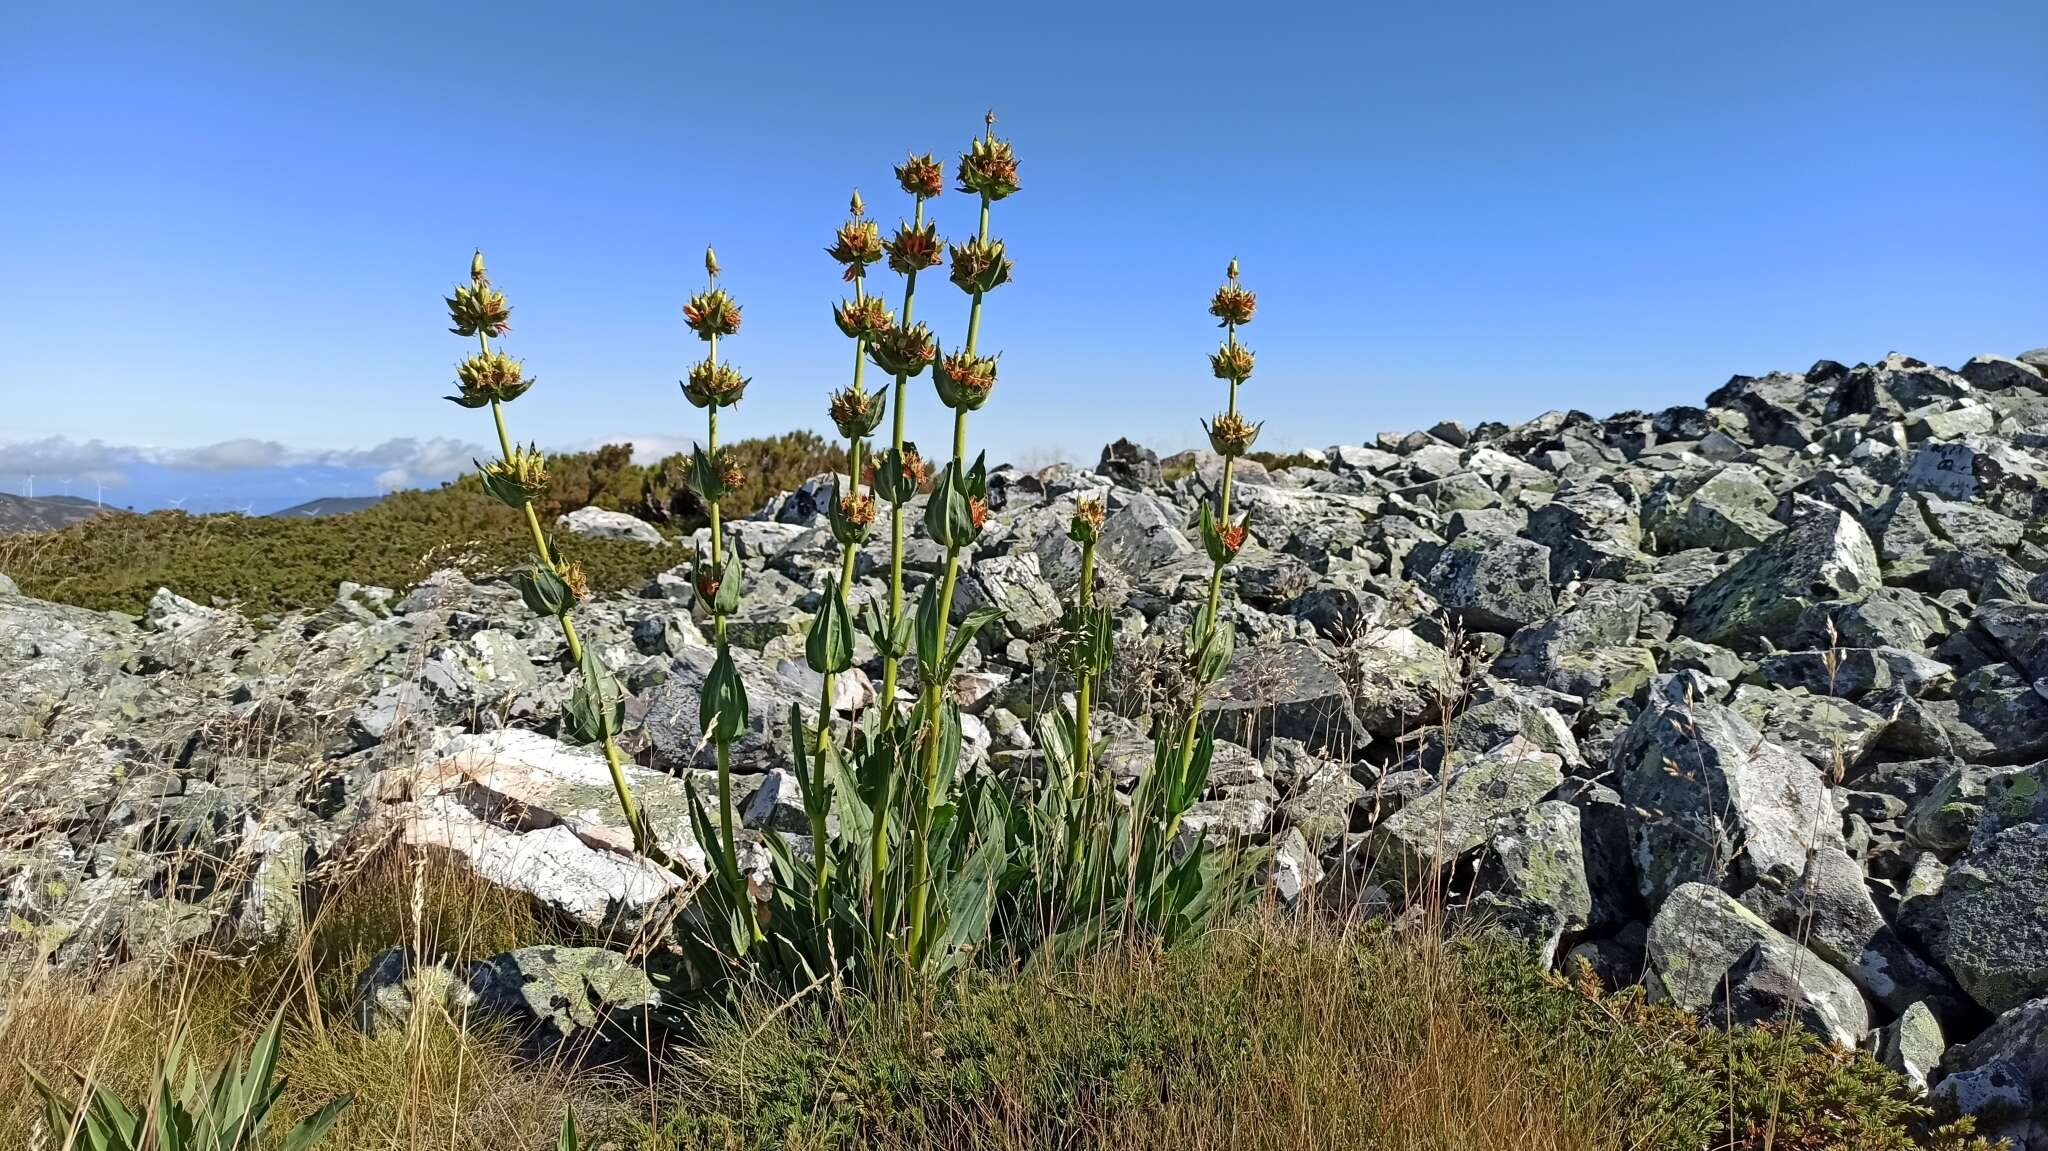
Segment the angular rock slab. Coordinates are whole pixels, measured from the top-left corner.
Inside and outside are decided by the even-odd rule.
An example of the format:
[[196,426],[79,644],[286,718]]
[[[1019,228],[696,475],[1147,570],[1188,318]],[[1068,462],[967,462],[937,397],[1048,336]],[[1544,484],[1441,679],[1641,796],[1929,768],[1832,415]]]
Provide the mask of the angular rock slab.
[[[1649,998],[1705,1014],[1719,1003],[1728,1008],[1734,1022],[1761,1022],[1756,1007],[1765,1006],[1765,995],[1788,996],[1799,1020],[1828,1041],[1853,1048],[1869,1030],[1869,1014],[1859,991],[1842,973],[1717,888],[1701,883],[1687,883],[1673,891],[1651,923],[1646,950]],[[1732,995],[1723,987],[1732,981],[1737,989]]]
[[1791,634],[1804,612],[1821,602],[1853,603],[1866,598],[1882,584],[1879,560],[1868,533],[1853,518],[1829,506],[1810,509],[1801,520],[1752,551],[1695,592],[1688,601],[1680,624],[1684,633],[1697,639],[1743,650]]

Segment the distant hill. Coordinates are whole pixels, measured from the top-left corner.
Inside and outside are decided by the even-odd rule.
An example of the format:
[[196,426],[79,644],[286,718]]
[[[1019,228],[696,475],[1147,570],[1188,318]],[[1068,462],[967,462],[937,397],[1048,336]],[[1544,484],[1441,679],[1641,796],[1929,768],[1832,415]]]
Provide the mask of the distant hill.
[[327,497],[309,501],[270,513],[270,516],[279,518],[298,517],[319,518],[347,514],[362,511],[376,505],[382,500],[382,496],[362,497]]
[[72,496],[28,497],[0,493],[0,535],[11,535],[54,530],[114,509],[104,509],[91,500]]

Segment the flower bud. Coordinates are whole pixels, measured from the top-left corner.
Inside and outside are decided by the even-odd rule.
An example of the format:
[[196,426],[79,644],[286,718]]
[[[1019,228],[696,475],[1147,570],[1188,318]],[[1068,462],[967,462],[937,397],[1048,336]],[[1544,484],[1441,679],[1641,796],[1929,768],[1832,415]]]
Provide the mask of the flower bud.
[[750,380],[743,377],[732,365],[707,358],[691,367],[687,378],[682,384],[684,394],[691,404],[700,408],[730,407],[740,401]]
[[1104,517],[1104,507],[1101,501],[1084,499],[1079,502],[1070,521],[1068,536],[1075,542],[1086,545],[1098,542]]
[[867,296],[859,299],[843,301],[834,307],[833,316],[836,325],[848,338],[872,340],[893,325],[894,314],[878,296]]
[[973,140],[968,152],[961,154],[956,174],[959,191],[980,195],[993,203],[1018,191],[1018,166],[1010,142],[985,136]]
[[470,272],[472,283],[482,285],[487,279],[487,273],[484,259],[480,249],[474,250]]
[[863,216],[865,211],[864,200],[856,187],[851,194],[849,209],[852,216],[857,217]]
[[1217,415],[1213,422],[1204,424],[1212,447],[1216,453],[1227,458],[1242,457],[1255,442],[1262,425],[1249,423],[1233,411]]
[[842,436],[852,442],[872,435],[882,419],[886,405],[885,397],[879,393],[870,393],[853,385],[830,395],[829,409],[831,418]]
[[913,154],[894,168],[894,174],[903,190],[920,199],[929,199],[939,197],[945,189],[943,168],[932,154],[928,153],[921,156]]
[[935,223],[927,223],[920,227],[901,221],[895,233],[885,246],[891,271],[906,275],[941,264],[943,244],[937,234]]
[[523,364],[498,351],[473,355],[459,363],[457,367],[459,394],[447,398],[467,408],[481,408],[493,401],[508,402],[517,398],[532,386],[535,380],[523,376]]
[[1233,342],[1227,342],[1210,356],[1214,377],[1240,383],[1249,378],[1253,371],[1255,357],[1251,350]]
[[1219,318],[1219,326],[1240,326],[1250,322],[1256,310],[1256,294],[1236,284],[1234,277],[1230,282],[1219,288],[1213,297],[1209,310],[1211,315]]
[[1014,263],[1005,257],[1004,242],[998,239],[985,241],[974,239],[965,243],[950,245],[951,265],[950,280],[968,294],[985,293],[1010,281]]
[[504,295],[489,284],[487,279],[477,278],[469,285],[458,286],[453,296],[445,298],[453,325],[450,330],[461,336],[476,336],[479,332],[494,339],[509,329],[509,306]]
[[686,325],[702,339],[707,341],[716,336],[734,334],[741,325],[741,307],[722,289],[713,288],[693,295],[682,310]]
[[848,221],[838,229],[834,244],[827,249],[829,255],[844,266],[843,278],[850,281],[862,278],[866,267],[878,261],[884,253],[878,226],[875,222],[856,218]]
[[899,323],[870,338],[868,348],[871,360],[884,372],[892,376],[915,377],[936,359],[936,341],[926,324],[921,321],[907,327]]
[[707,245],[704,258],[704,265],[709,276],[715,280],[721,271],[715,252],[711,246]]
[[1234,256],[1230,261],[1227,267],[1227,278],[1233,282],[1239,277],[1239,262]]
[[943,404],[957,411],[977,411],[987,400],[996,382],[997,363],[995,358],[973,355],[963,350],[945,357],[934,371],[935,385]]

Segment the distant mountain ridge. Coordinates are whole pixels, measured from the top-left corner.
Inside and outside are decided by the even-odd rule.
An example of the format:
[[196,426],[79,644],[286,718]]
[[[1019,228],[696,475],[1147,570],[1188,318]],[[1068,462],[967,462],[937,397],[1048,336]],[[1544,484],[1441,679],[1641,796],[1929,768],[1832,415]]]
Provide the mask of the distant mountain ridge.
[[104,508],[92,500],[74,496],[26,497],[0,493],[0,536],[55,530],[115,509]]
[[310,517],[315,518],[349,514],[365,510],[377,504],[383,499],[382,495],[361,497],[324,497],[308,501],[269,513],[273,517],[281,518],[296,517]]

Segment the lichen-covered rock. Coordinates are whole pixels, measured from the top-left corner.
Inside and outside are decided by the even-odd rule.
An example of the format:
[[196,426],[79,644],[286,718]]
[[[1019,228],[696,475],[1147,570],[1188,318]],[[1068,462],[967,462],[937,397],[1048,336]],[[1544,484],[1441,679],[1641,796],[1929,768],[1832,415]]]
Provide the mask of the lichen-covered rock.
[[1385,865],[1402,877],[1421,877],[1435,867],[1450,864],[1485,844],[1496,818],[1529,808],[1563,780],[1562,758],[1519,736],[1484,753],[1451,765],[1440,784],[1414,797],[1374,828],[1374,836],[1386,855]]
[[[1857,1045],[1869,1028],[1868,1013],[1860,994],[1844,975],[1723,892],[1707,884],[1689,883],[1674,888],[1651,923],[1646,950],[1649,998],[1707,1014],[1711,1021],[1760,1022],[1778,1018],[1788,1006],[1801,1022],[1825,1038],[1848,1048]],[[1734,994],[1723,991],[1732,982]]]
[[1980,838],[1950,869],[1938,899],[1939,932],[1934,941],[1936,953],[1966,992],[1987,1010],[2001,1012],[2048,993],[2048,915],[2041,910],[2048,905],[2048,823],[2017,823]]
[[1555,608],[1548,547],[1522,538],[1500,539],[1467,534],[1445,546],[1416,578],[1434,594],[1440,603],[1470,629],[1508,634],[1549,615]]
[[1681,625],[1687,636],[1744,651],[1791,632],[1806,612],[1821,603],[1853,603],[1868,597],[1882,582],[1877,555],[1866,531],[1852,518],[1833,508],[1820,507],[1742,558],[1693,594],[1686,605]]

